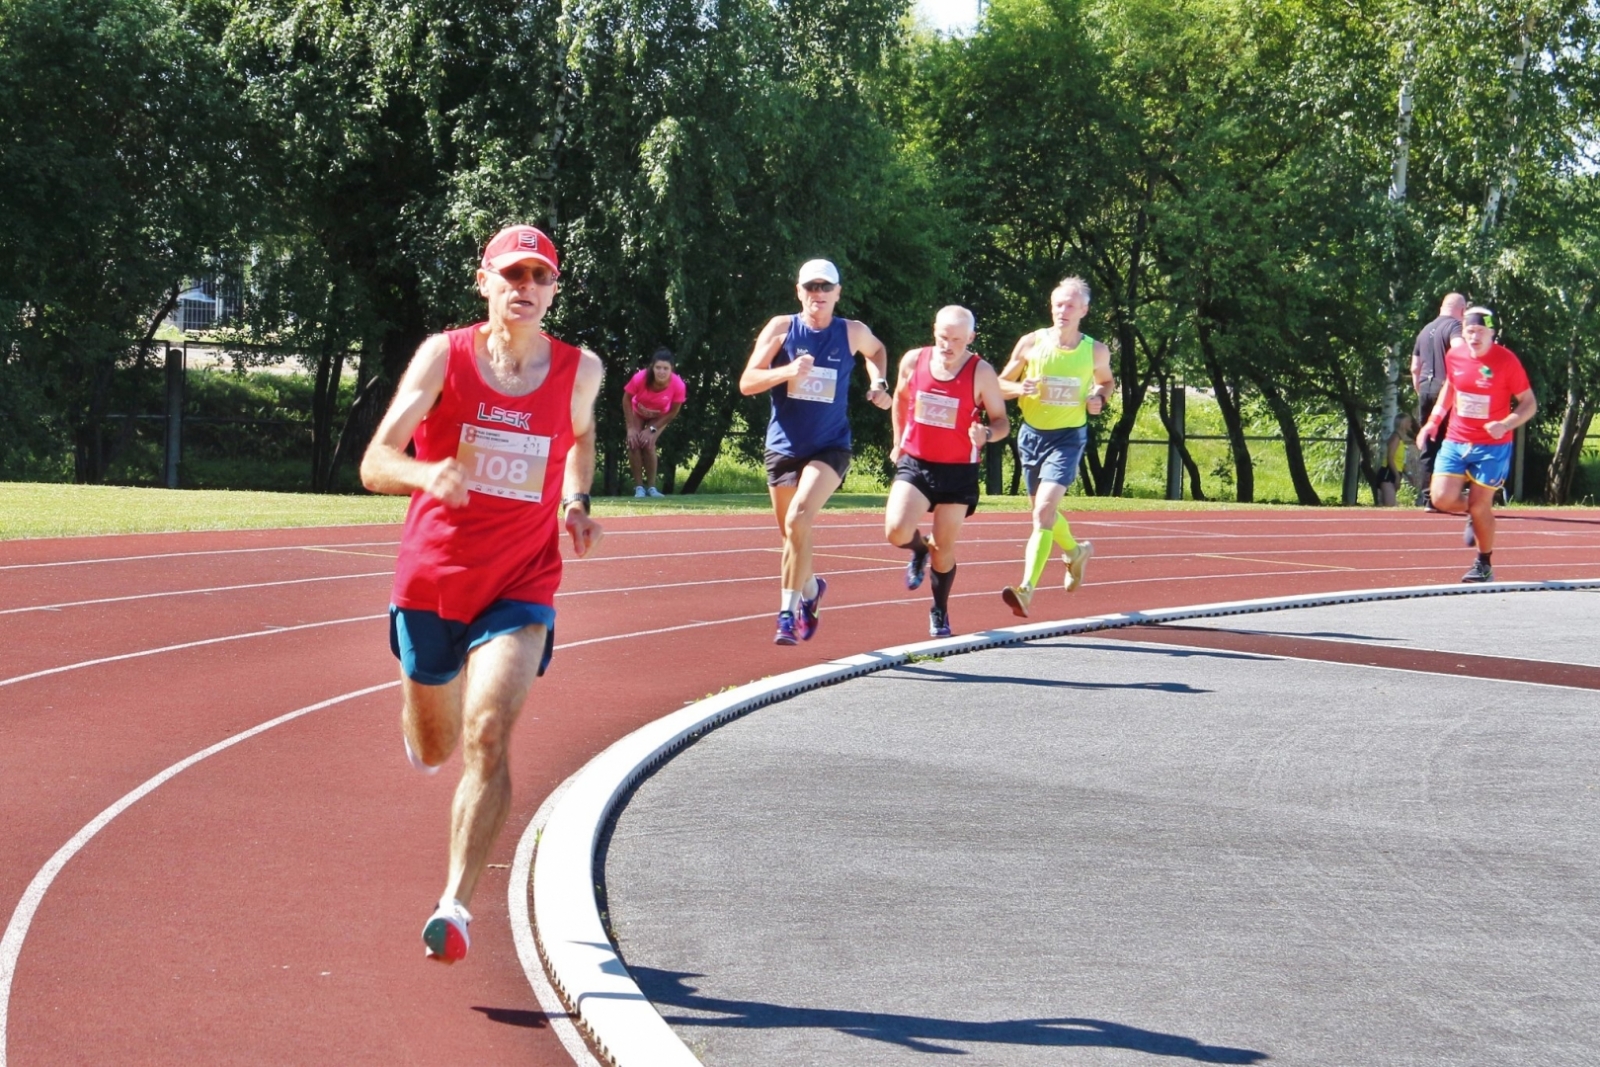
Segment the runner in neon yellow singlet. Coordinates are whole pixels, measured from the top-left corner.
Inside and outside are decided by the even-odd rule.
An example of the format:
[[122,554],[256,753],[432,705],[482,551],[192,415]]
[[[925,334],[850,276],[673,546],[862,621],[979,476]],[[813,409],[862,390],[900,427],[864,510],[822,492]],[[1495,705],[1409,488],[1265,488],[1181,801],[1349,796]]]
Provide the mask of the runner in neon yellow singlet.
[[1054,545],[1060,546],[1068,566],[1064,586],[1069,592],[1080,588],[1093,547],[1090,542],[1076,542],[1059,508],[1068,487],[1073,483],[1086,441],[1088,416],[1098,414],[1114,385],[1108,346],[1083,334],[1079,326],[1088,309],[1091,291],[1081,277],[1064,279],[1051,295],[1052,326],[1020,337],[1000,378],[1002,393],[1018,400],[1024,421],[1016,442],[1032,506],[1032,530],[1025,554],[1023,581],[1002,591],[1002,598],[1017,616],[1028,617],[1030,602]]

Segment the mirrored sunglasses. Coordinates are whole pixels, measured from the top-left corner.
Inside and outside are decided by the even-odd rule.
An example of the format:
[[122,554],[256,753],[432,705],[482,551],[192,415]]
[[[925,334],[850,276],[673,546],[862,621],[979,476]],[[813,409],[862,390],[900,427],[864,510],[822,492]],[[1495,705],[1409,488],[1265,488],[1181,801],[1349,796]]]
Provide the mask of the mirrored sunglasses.
[[559,272],[553,271],[547,267],[525,263],[516,263],[502,269],[488,268],[490,272],[498,275],[514,286],[521,286],[530,281],[541,286],[551,285],[560,278]]

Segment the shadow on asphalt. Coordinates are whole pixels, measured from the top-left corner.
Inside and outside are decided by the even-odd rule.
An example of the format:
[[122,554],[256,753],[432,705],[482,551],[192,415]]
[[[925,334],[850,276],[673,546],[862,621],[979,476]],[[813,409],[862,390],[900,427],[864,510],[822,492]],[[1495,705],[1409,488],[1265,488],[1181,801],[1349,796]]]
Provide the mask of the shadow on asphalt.
[[537,1011],[476,1006],[471,1009],[482,1014],[489,1020],[498,1023],[520,1027],[538,1029],[547,1026],[547,1019],[543,1012]]
[[[743,1000],[727,1000],[701,996],[689,980],[703,975],[632,966],[629,970],[647,997],[673,1026],[746,1029],[820,1028],[929,1053],[963,1055],[966,1050],[932,1042],[962,1042],[1044,1047],[1093,1047],[1116,1048],[1219,1064],[1257,1064],[1269,1058],[1264,1052],[1206,1045],[1193,1039],[1100,1020],[1070,1017],[990,1021],[966,1021],[872,1012],[793,1007]],[[671,1007],[709,1013],[715,1017],[668,1014]]]
[[894,673],[916,675],[936,680],[968,683],[995,684],[1088,690],[1143,690],[1198,695],[1212,690],[1197,688],[1184,683],[1160,682],[1112,683],[1093,683],[1037,678],[985,675],[938,670],[919,664],[899,666],[893,669]]

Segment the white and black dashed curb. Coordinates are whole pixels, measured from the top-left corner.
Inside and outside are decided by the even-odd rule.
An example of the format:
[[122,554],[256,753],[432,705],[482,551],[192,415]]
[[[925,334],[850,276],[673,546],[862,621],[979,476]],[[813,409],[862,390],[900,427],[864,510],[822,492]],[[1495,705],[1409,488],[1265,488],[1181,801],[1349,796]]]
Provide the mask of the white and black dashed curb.
[[696,738],[752,710],[810,690],[903,664],[914,657],[952,655],[1053,637],[1202,618],[1371,601],[1508,592],[1600,589],[1600,579],[1404,587],[1229,602],[1041,622],[884,649],[821,664],[755,682],[705,698],[649,724],[613,744],[570,779],[564,795],[553,805],[541,829],[531,824],[517,851],[533,850],[533,937],[554,989],[604,1060],[616,1067],[699,1067],[700,1061],[661,1017],[633,980],[614,947],[598,910],[594,877],[595,847],[615,808],[640,779]]

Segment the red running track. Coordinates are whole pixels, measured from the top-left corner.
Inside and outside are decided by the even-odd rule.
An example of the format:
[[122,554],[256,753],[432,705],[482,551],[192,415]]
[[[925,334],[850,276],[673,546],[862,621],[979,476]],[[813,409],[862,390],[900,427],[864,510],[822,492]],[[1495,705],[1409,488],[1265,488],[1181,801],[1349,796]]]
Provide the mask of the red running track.
[[[417,933],[444,881],[448,809],[457,764],[433,779],[411,772],[402,755],[393,687],[336,703],[257,734],[183,770],[119,813],[65,862],[42,896],[26,892],[50,859],[111,804],[179,761],[286,714],[395,679],[384,618],[397,526],[8,542],[0,551],[0,913],[12,919],[33,908],[23,941],[8,943],[15,966],[0,1065],[195,1063],[570,1063],[536,1006],[507,927],[505,877],[518,834],[549,791],[609,743],[638,726],[722,686],[925,635],[927,595],[902,589],[903,554],[884,545],[878,515],[828,513],[818,536],[818,568],[831,579],[818,639],[793,649],[769,644],[777,597],[775,531],[763,516],[662,516],[612,520],[599,557],[568,565],[552,673],[538,684],[513,741],[514,811],[474,903],[473,956],[453,969],[424,962]],[[1291,594],[1456,581],[1471,559],[1458,521],[1407,511],[1108,512],[1077,519],[1073,531],[1098,547],[1081,592],[1041,591],[1035,619]],[[1495,571],[1505,580],[1600,577],[1600,518],[1589,512],[1523,512],[1502,516]],[[1028,521],[1022,514],[979,514],[968,523],[951,615],[959,633],[1014,623],[996,591],[1016,578]]]

